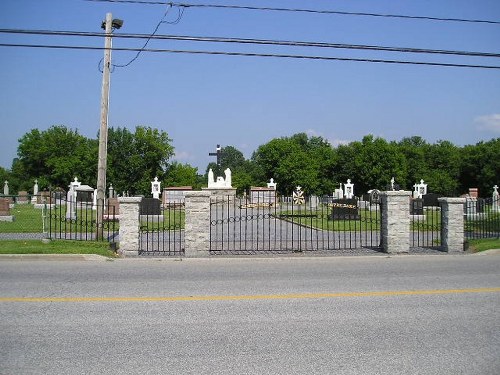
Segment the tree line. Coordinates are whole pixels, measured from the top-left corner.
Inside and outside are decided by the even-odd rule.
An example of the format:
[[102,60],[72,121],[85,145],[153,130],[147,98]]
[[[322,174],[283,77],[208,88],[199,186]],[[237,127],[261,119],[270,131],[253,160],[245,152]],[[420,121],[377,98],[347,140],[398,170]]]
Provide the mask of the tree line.
[[[220,166],[210,162],[202,175],[192,165],[171,161],[175,151],[167,132],[144,126],[137,126],[134,131],[123,128],[110,128],[108,132],[108,158],[107,181],[119,193],[150,195],[151,180],[157,175],[163,186],[192,186],[197,189],[207,185],[207,173],[211,167],[216,175],[223,175],[223,169],[230,168],[232,172],[232,184],[241,194],[252,186],[264,186],[272,177],[277,183],[278,194],[289,195],[299,184],[307,194],[331,195],[335,188],[349,179],[354,183],[356,195],[361,195],[371,189],[386,190],[393,176],[400,189],[413,190],[413,185],[423,179],[428,185],[429,191],[444,196],[456,196],[468,192],[469,187],[478,187],[481,196],[490,196],[494,185],[500,183],[500,138],[461,147],[455,145],[448,141],[439,141],[432,144],[417,136],[404,138],[398,142],[368,135],[361,140],[334,147],[324,138],[300,133],[287,137],[275,138],[257,148],[248,160],[235,146],[223,146]],[[38,179],[40,189],[66,188],[75,175],[84,183],[95,186],[97,175],[98,139],[90,139],[65,126],[59,125],[44,131],[32,130],[19,139],[18,152],[10,170],[0,168],[0,181],[8,180],[12,192],[32,189],[34,180]]]

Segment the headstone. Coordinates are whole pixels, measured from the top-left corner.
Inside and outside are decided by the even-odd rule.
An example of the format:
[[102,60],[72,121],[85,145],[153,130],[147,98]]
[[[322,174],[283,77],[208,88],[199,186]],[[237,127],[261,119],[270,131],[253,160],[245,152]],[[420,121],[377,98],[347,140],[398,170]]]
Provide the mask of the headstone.
[[498,192],[498,186],[496,185],[492,188],[494,189],[492,197],[492,210],[495,212],[500,212],[500,196]]
[[250,201],[252,204],[273,205],[277,202],[276,190],[274,188],[264,187],[250,187]]
[[346,184],[344,184],[344,198],[348,199],[352,199],[354,196],[354,184],[350,182],[352,181],[349,179],[348,179]]
[[10,199],[6,198],[0,198],[0,221],[7,221],[11,222],[14,221],[14,217],[10,214]]
[[10,202],[8,199],[4,198],[0,198],[0,216],[9,216],[10,214]]
[[319,202],[319,198],[317,196],[313,195],[312,194],[309,198],[309,204],[311,209],[316,209],[318,206]]
[[140,215],[161,215],[161,202],[159,199],[153,198],[143,198],[139,207],[139,211]]
[[49,191],[43,191],[38,195],[37,204],[51,204],[52,202]]
[[194,190],[191,186],[182,186],[180,187],[168,187],[163,189],[162,201],[164,205],[169,206],[173,206],[180,205],[184,204],[185,200],[185,192]]
[[412,187],[414,187],[413,198],[422,198],[424,194],[425,196],[427,193],[427,184],[425,184],[423,179],[421,179],[419,184],[416,184]]
[[329,218],[331,220],[359,220],[359,215],[358,202],[356,198],[352,198],[348,199],[344,198],[342,199],[334,199],[331,205],[332,207],[332,213]]
[[4,195],[8,196],[9,194],[9,184],[7,180],[4,183]]
[[161,182],[159,182],[157,176],[156,178],[155,176],[154,181],[151,182],[151,193],[154,199],[160,199],[160,195],[161,191],[160,190]]
[[118,220],[120,211],[119,208],[119,203],[118,198],[109,198],[106,207],[104,218],[104,220],[110,221],[114,221]]
[[76,220],[76,213],[77,195],[76,190],[72,190],[74,189],[70,183],[71,188],[70,189],[67,193],[66,208],[66,216],[65,216],[67,220]]
[[108,198],[115,198],[114,193],[115,195],[113,185],[111,184],[110,183],[109,192]]
[[416,216],[424,215],[424,200],[421,198],[414,198],[410,200],[410,214]]
[[39,191],[38,181],[39,180],[35,179],[35,183],[33,189],[33,194],[31,198],[31,202],[32,204],[36,204],[37,202],[37,198]]
[[277,184],[272,177],[268,183],[267,182],[267,187],[276,190],[277,186]]
[[438,207],[439,205],[438,198],[441,197],[437,194],[433,193],[429,193],[422,196],[423,204],[424,207]]
[[18,194],[17,202],[15,203],[22,204],[27,204],[29,201],[29,197],[27,192],[25,191],[19,191]]
[[469,188],[469,197],[475,199],[476,197],[477,199],[479,195],[478,190],[480,189],[476,188]]
[[333,194],[333,199],[343,199],[344,197],[344,192],[342,188],[342,183],[340,183],[340,187],[336,189],[335,190]]

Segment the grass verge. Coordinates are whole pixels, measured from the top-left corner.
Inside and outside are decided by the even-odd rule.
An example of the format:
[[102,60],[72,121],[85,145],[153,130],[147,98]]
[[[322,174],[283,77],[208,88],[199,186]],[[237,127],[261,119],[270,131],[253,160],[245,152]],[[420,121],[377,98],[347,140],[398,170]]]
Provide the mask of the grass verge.
[[473,240],[468,240],[469,247],[472,253],[473,252],[474,253],[492,249],[500,249],[500,239],[471,239]]
[[2,240],[0,243],[0,254],[95,254],[110,257],[116,257],[115,253],[109,249],[109,244],[105,242],[76,241],[56,240],[45,243],[40,240]]

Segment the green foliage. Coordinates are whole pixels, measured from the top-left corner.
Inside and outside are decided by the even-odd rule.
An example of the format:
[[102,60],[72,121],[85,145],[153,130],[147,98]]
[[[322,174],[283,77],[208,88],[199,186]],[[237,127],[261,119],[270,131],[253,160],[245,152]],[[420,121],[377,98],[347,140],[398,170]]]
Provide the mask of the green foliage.
[[362,142],[353,142],[348,145],[339,146],[337,149],[337,159],[334,167],[339,181],[344,182],[349,178],[355,185],[355,194],[359,196],[371,189],[377,189],[382,190],[386,189],[389,184],[392,177],[397,181],[406,181],[407,170],[407,166],[405,157],[399,150],[396,144],[388,142],[381,138],[374,138],[371,134],[363,138]]
[[108,184],[112,183],[117,192],[127,191],[131,194],[138,194],[149,195],[151,187],[151,182],[156,176],[160,181],[164,180],[168,164],[168,160],[173,156],[174,150],[170,143],[171,141],[166,132],[148,127],[137,126],[134,133],[125,128],[110,128],[108,132]]
[[252,156],[252,162],[256,164],[254,179],[262,183],[267,181],[271,178],[278,182],[277,190],[280,194],[289,195],[299,184],[307,194],[314,194],[321,195],[330,193],[333,186],[331,176],[332,170],[333,151],[328,142],[319,137],[310,138],[303,132],[290,137],[276,138],[264,145],[259,146]]
[[462,192],[467,192],[466,188],[475,187],[479,188],[479,193],[483,196],[490,196],[493,190],[493,186],[500,183],[500,137],[486,142],[480,142],[473,146],[465,146],[460,153],[461,157],[461,166],[460,181],[462,188]]
[[188,164],[182,164],[177,162],[173,162],[173,163],[169,165],[166,172],[166,176],[163,182],[163,186],[166,187],[173,186],[171,187],[187,186],[191,186],[195,189],[199,188],[198,179],[197,168],[193,167]]
[[27,133],[19,140],[18,157],[13,163],[12,174],[18,184],[17,188],[30,191],[34,184],[34,178],[38,179],[40,189],[46,189],[50,187],[59,187],[66,188],[68,184],[75,176],[89,184],[95,184],[97,164],[97,141],[88,139],[75,131],[61,125],[51,127],[45,131],[34,129]]

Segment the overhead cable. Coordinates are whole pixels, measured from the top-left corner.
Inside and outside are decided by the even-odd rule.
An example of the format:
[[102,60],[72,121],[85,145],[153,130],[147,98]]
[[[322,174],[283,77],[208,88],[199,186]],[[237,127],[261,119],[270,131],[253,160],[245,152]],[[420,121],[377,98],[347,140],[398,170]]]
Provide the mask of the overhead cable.
[[489,24],[500,25],[500,21],[476,19],[453,18],[426,16],[420,16],[396,14],[386,14],[366,12],[353,12],[329,10],[322,10],[298,8],[261,7],[238,5],[201,4],[167,2],[157,1],[118,0],[84,0],[91,2],[123,3],[128,4],[155,5],[167,5],[185,8],[204,8],[225,9],[242,10],[263,11],[286,12],[339,15],[350,16],[378,17],[383,18],[393,18],[430,21],[452,22]]
[[[155,49],[127,48],[113,47],[112,51],[138,51],[158,53],[192,54],[201,55],[214,55],[233,56],[256,57],[300,59],[336,61],[363,62],[378,63],[415,65],[428,66],[451,67],[467,68],[490,69],[500,70],[500,66],[472,64],[460,64],[452,63],[430,62],[395,60],[359,58],[336,57],[324,56],[300,55],[276,54],[252,53],[213,51],[191,50]],[[62,49],[85,50],[105,50],[104,47],[81,46],[53,45],[27,44],[0,43],[0,47],[13,47],[36,48]]]
[[[147,46],[148,42],[152,39],[159,40],[170,40],[202,42],[266,45],[300,47],[329,48],[338,49],[348,49],[378,51],[389,52],[431,54],[438,54],[477,57],[487,57],[496,58],[500,57],[500,53],[482,52],[449,50],[386,46],[347,44],[320,42],[298,41],[276,40],[241,38],[215,37],[185,36],[181,35],[164,35],[113,33],[112,38],[137,39],[148,39],[143,48]],[[106,33],[97,32],[59,31],[49,30],[0,29],[0,33],[60,36],[97,37],[105,37]],[[123,67],[129,65],[136,57]]]

